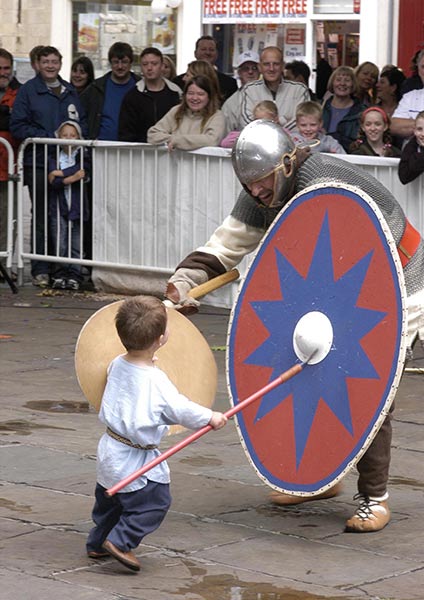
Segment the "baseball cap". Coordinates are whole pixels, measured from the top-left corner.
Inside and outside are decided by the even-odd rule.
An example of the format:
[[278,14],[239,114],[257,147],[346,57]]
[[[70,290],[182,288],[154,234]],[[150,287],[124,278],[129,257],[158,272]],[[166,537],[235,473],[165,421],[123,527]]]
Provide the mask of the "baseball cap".
[[238,68],[243,64],[246,62],[253,62],[258,64],[259,62],[259,55],[255,52],[251,51],[247,51],[240,54],[236,66],[235,64],[236,68]]

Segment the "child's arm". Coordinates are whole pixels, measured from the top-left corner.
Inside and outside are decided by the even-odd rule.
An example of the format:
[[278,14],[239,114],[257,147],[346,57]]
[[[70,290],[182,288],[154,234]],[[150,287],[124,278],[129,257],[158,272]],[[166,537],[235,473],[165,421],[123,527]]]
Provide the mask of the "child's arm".
[[64,184],[67,185],[74,183],[81,180],[85,178],[85,171],[84,169],[80,169],[73,174],[64,178],[63,181]]
[[48,175],[48,180],[50,184],[52,184],[55,178],[58,177],[62,177],[64,176],[63,171],[58,169],[53,169],[55,170],[50,171]]
[[225,426],[228,420],[226,416],[223,413],[219,412],[212,412],[212,416],[209,422],[209,425],[215,430],[217,430]]

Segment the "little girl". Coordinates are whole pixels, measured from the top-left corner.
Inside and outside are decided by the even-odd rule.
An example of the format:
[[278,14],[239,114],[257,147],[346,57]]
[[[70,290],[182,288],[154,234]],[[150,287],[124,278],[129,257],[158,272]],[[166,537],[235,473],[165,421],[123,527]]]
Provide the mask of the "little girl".
[[389,131],[390,125],[390,119],[383,109],[377,106],[372,106],[363,111],[360,117],[360,128],[357,140],[350,145],[350,154],[371,156],[390,157],[399,157],[401,153],[399,149],[392,145],[391,140],[391,136]]
[[[81,147],[68,145],[59,147],[54,156],[49,158],[49,230],[56,256],[83,259],[81,251],[81,233],[83,222],[88,219],[88,205],[86,189],[84,185],[78,182],[87,181],[87,157]],[[54,272],[52,287],[56,289],[63,289],[78,290],[83,280],[80,265],[75,263],[58,263]],[[64,121],[55,132],[56,137],[67,140],[75,140],[82,139],[81,130],[79,124],[73,121]]]

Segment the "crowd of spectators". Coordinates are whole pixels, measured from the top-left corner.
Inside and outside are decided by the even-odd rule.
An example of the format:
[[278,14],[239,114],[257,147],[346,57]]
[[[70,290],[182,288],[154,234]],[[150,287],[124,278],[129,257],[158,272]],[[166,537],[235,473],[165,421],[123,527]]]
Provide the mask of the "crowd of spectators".
[[[264,118],[276,121],[290,134],[297,145],[308,145],[312,152],[350,153],[379,157],[401,157],[399,175],[403,184],[419,176],[424,171],[424,48],[414,55],[411,73],[408,77],[395,65],[378,66],[368,61],[356,67],[341,66],[333,70],[321,56],[317,56],[315,93],[309,86],[311,69],[305,62],[297,60],[284,64],[282,49],[273,46],[265,47],[259,55],[251,50],[241,54],[236,65],[236,78],[217,70],[218,48],[214,37],[204,35],[196,41],[193,61],[188,64],[186,72],[177,76],[174,61],[155,47],[144,48],[140,56],[140,75],[133,70],[134,58],[132,47],[124,42],[115,42],[108,51],[109,70],[96,79],[92,62],[88,57],[80,56],[72,64],[69,83],[59,75],[62,58],[56,47],[38,45],[29,54],[35,77],[22,85],[12,76],[13,56],[0,48],[0,136],[11,142],[15,151],[21,141],[31,137],[55,137],[66,122],[75,121],[79,137],[99,140],[165,144],[169,150],[191,150],[206,146],[232,147],[244,126],[254,119]],[[26,180],[32,201],[33,247],[36,254],[44,254],[52,243],[45,231],[45,208],[46,186],[66,189],[82,180],[87,182],[84,234],[84,256],[90,258],[91,226],[89,183],[82,165],[72,164],[66,166],[81,174],[77,179],[66,171],[64,176],[48,177],[42,156],[28,152],[25,158],[28,176]],[[1,232],[4,239],[7,200],[5,152],[0,145],[0,186]],[[33,284],[44,288],[52,283],[51,269],[47,261],[32,261]],[[66,286],[66,278],[60,276],[60,286]],[[72,285],[79,281],[74,272]]]

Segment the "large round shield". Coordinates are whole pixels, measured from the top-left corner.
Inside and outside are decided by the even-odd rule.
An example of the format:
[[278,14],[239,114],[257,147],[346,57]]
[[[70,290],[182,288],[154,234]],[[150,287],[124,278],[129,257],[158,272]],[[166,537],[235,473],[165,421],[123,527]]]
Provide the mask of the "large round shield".
[[364,192],[351,186],[334,184],[307,188],[284,207],[263,239],[241,287],[231,315],[228,336],[227,370],[229,391],[234,405],[256,392],[293,365],[306,360],[299,355],[295,332],[301,322],[312,328],[315,319],[307,319],[318,314],[328,324],[325,335],[331,330],[331,338],[325,358],[312,360],[293,378],[264,395],[236,415],[237,427],[245,452],[260,478],[276,490],[297,495],[313,496],[331,487],[354,466],[371,442],[388,412],[401,376],[406,348],[406,316],[403,272],[394,240],[378,207]]
[[[175,310],[168,309],[169,341],[157,351],[157,366],[163,370],[181,393],[193,401],[203,406],[211,407],[214,401],[217,387],[217,366],[211,350],[204,337],[191,321]],[[78,337],[75,353],[75,366],[78,382],[89,403],[98,411],[100,407],[106,380],[108,364],[117,356],[126,352],[115,329],[116,312],[123,301],[117,301],[100,309],[92,315],[84,325]],[[169,433],[176,433],[182,430],[181,426],[173,425]]]

